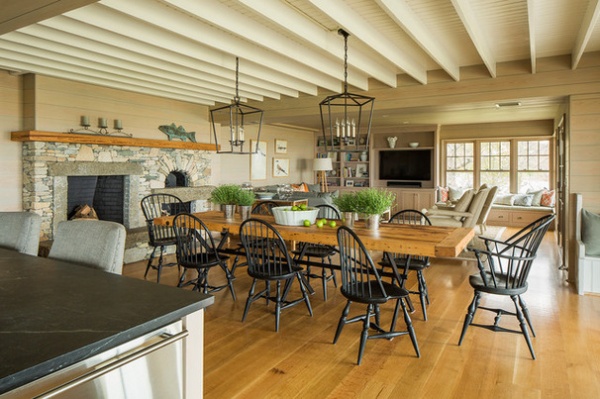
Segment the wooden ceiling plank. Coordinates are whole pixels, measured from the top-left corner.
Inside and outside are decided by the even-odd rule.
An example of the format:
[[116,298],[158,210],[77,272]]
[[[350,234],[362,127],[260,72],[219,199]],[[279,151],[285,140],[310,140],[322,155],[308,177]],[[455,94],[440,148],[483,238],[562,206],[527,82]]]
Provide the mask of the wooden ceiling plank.
[[530,52],[531,66],[531,73],[534,74],[536,73],[537,64],[536,43],[536,21],[534,0],[527,0],[528,23],[529,33]]
[[[316,46],[343,62],[344,52],[337,33],[329,31],[312,21],[304,17],[296,11],[278,0],[263,0],[259,2],[251,0],[239,0],[246,6],[299,38]],[[349,53],[353,55],[348,61],[349,65],[379,81],[391,87],[396,87],[397,83],[395,70],[385,65],[384,59],[379,60],[367,56],[355,47],[349,44]],[[339,64],[337,69],[341,70]]]
[[[340,85],[338,80],[305,66],[296,64],[290,59],[236,38],[232,35],[191,17],[187,17],[181,12],[162,4],[140,0],[104,0],[102,5],[92,5],[80,10],[75,10],[66,14],[87,23],[110,30],[186,55],[211,62],[235,71],[235,56],[240,58],[240,71],[250,74],[246,60],[253,62],[256,69],[268,70],[269,75],[278,75],[313,83],[318,86],[338,90]],[[218,59],[213,61],[206,60],[205,51],[202,47],[210,47],[218,50]],[[283,78],[279,83],[284,84]],[[179,32],[185,32],[184,36]]]
[[489,46],[485,40],[485,36],[476,16],[470,5],[468,4],[468,0],[451,0],[454,7],[470,37],[487,69],[492,77],[496,78],[496,62],[493,54]]
[[308,0],[315,6],[325,13],[347,31],[371,47],[372,49],[395,65],[420,83],[427,84],[427,74],[424,66],[420,65],[414,60],[408,58],[407,54],[386,36],[380,32],[357,13],[339,0]]
[[404,0],[376,0],[382,8],[397,24],[401,26],[408,35],[439,65],[456,81],[460,81],[460,68],[447,49],[441,46],[438,41],[430,32],[418,16]]

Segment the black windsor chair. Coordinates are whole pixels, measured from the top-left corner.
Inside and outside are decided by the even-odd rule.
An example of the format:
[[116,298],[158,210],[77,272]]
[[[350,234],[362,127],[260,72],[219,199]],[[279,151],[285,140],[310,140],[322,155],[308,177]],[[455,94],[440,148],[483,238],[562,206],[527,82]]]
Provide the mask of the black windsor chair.
[[[404,279],[398,283],[404,288],[408,271],[415,271],[417,277],[418,291],[409,291],[410,294],[418,294],[419,296],[425,322],[427,319],[427,314],[426,305],[430,304],[426,281],[422,272],[430,266],[430,259],[426,256],[417,256],[397,253],[388,254],[394,261],[399,270],[404,270],[400,276]],[[403,210],[393,215],[387,223],[394,224],[427,225],[431,225],[431,221],[422,212],[415,210]],[[391,266],[388,258],[385,253],[379,264],[382,266],[382,270]],[[409,298],[408,302],[411,312],[415,310]]]
[[275,207],[279,206],[276,202],[272,201],[265,201],[260,203],[259,203],[254,206],[251,211],[251,214],[256,215],[264,215],[271,216],[273,215],[272,210],[273,207]]
[[[184,268],[179,280],[178,287],[184,287],[190,285],[194,285],[193,290],[200,290],[204,293],[216,292],[228,287],[233,299],[236,300],[236,296],[233,285],[234,278],[227,267],[228,256],[220,255],[210,231],[207,227],[200,219],[193,215],[188,213],[180,213],[174,218],[173,227],[176,236],[177,246],[177,256],[179,264]],[[208,275],[210,268],[218,266],[224,271],[227,282],[225,285],[217,286],[210,285],[208,281]],[[188,269],[195,269],[197,272],[197,277],[185,282],[186,273]]]
[[[528,309],[521,295],[527,291],[528,287],[527,280],[539,246],[555,215],[547,215],[531,223],[504,241],[481,237],[484,242],[486,249],[468,248],[476,254],[479,273],[470,276],[469,281],[474,290],[474,297],[467,311],[458,345],[462,344],[467,328],[471,325],[497,331],[520,333],[524,336],[533,360],[535,355],[527,326],[528,325],[532,335],[535,336]],[[515,312],[508,311],[503,309],[478,306],[483,293],[504,296],[510,296],[514,304]],[[493,325],[473,324],[473,318],[478,308],[496,313]],[[516,317],[520,324],[520,331],[499,327],[501,316],[506,314]]]
[[[149,240],[149,244],[153,249],[148,261],[144,277],[146,278],[150,268],[157,269],[157,281],[159,283],[163,266],[173,266],[178,263],[171,263],[163,264],[163,257],[166,247],[176,245],[176,237],[172,226],[154,225],[153,220],[158,217],[170,215],[175,215],[182,212],[189,212],[188,206],[176,196],[168,194],[152,194],[145,197],[141,200],[141,206],[145,218],[148,231]],[[154,266],[153,261],[157,250],[159,250],[158,262]]]
[[[327,281],[333,281],[334,287],[337,287],[337,281],[333,266],[332,259],[338,252],[337,247],[330,245],[326,245],[307,243],[301,243],[298,243],[298,249],[293,251],[296,262],[306,265],[306,277],[309,282],[311,278],[318,278],[322,280],[323,292],[324,300],[327,300]],[[327,204],[322,204],[315,207],[320,209],[317,218],[320,219],[324,218],[330,220],[340,221],[341,217],[338,210],[334,206]],[[316,274],[311,272],[311,266],[321,267],[321,274]],[[310,258],[319,258],[321,262],[313,262]],[[306,257],[306,261],[302,260]]]
[[[362,321],[363,325],[357,362],[360,366],[367,340],[383,338],[387,339],[408,334],[410,337],[417,356],[421,357],[414,329],[404,301],[409,295],[407,290],[395,284],[382,281],[378,271],[369,253],[356,233],[346,226],[342,226],[337,230],[337,235],[339,247],[342,283],[341,293],[347,298],[347,303],[340,318],[333,342],[335,345],[345,324]],[[389,332],[380,326],[380,305],[387,303],[390,300],[397,300]],[[353,302],[367,304],[366,313],[348,319],[350,307]],[[395,331],[399,307],[402,308],[407,329],[406,331]],[[393,269],[400,280],[396,267],[392,264]],[[375,333],[369,335],[369,329],[375,329]],[[370,318],[375,316],[375,322],[371,323]]]
[[[265,298],[268,303],[272,300],[275,304],[275,329],[279,331],[281,310],[294,306],[302,302],[306,303],[310,316],[313,314],[306,287],[302,277],[302,268],[296,265],[289,253],[285,242],[275,227],[266,221],[250,218],[242,223],[240,227],[240,237],[245,250],[248,267],[248,273],[253,279],[244,310],[242,321],[245,320],[251,304],[261,298]],[[294,279],[298,280],[302,296],[294,300],[287,300]],[[255,294],[256,283],[260,280],[265,281],[266,288]],[[271,281],[276,283],[276,295],[271,294]],[[281,282],[285,283],[283,287]]]

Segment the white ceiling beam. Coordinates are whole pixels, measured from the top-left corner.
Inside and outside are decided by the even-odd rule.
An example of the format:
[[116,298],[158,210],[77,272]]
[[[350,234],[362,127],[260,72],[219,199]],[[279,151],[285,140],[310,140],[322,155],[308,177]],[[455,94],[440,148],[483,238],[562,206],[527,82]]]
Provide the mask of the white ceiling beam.
[[537,54],[535,33],[536,31],[536,27],[535,2],[534,0],[527,0],[528,23],[529,37],[530,51],[531,69],[531,73],[535,75],[537,67]]
[[486,42],[484,33],[480,26],[479,22],[468,1],[469,0],[451,0],[455,9],[470,37],[481,58],[488,70],[491,76],[495,78],[497,76],[496,69],[496,63],[495,58],[489,46]]
[[[99,4],[95,4],[66,14],[87,23],[153,44],[183,54],[235,70],[235,56],[240,58],[240,71],[256,76],[258,71],[248,70],[248,65],[245,60],[252,61],[255,68],[268,71],[268,75],[279,76],[300,80],[333,90],[339,89],[340,81],[306,66],[299,65],[288,58],[251,44],[219,29],[211,26],[163,4],[144,0],[106,0]],[[206,59],[206,47],[218,50],[219,58],[213,61]],[[231,54],[231,57],[223,57],[223,52]],[[284,79],[279,79],[278,84],[285,84]],[[163,31],[156,31],[157,26]]]
[[[235,91],[235,87],[234,83],[223,85],[208,80],[197,78],[194,70],[188,69],[186,74],[178,73],[172,70],[168,70],[154,67],[149,62],[133,62],[119,56],[118,51],[109,51],[105,54],[87,49],[95,47],[92,42],[86,39],[93,46],[86,46],[74,47],[61,42],[51,41],[46,38],[36,37],[20,32],[13,32],[8,34],[3,35],[0,39],[14,43],[39,49],[50,51],[59,55],[64,55],[74,57],[85,60],[91,60],[99,66],[101,65],[107,68],[112,68],[117,67],[126,71],[134,75],[137,74],[171,80],[178,83],[183,83],[217,92],[221,96],[226,96],[233,97]],[[246,90],[240,89],[240,95],[247,98],[261,101],[264,96]],[[163,62],[160,67],[165,67]]]
[[[11,59],[16,62],[25,63],[29,65],[36,65],[50,69],[62,71],[65,74],[83,77],[84,76],[120,83],[134,87],[138,87],[148,89],[157,89],[163,92],[167,92],[180,94],[188,98],[193,99],[204,104],[214,104],[215,102],[212,98],[190,91],[166,86],[162,84],[145,81],[135,78],[120,76],[115,74],[109,73],[67,63],[39,57],[27,54],[6,50],[0,47],[0,58],[5,59]],[[231,101],[224,98],[223,102]]]
[[391,62],[410,76],[422,84],[427,84],[427,74],[425,66],[419,64],[414,60],[408,58],[407,54],[390,39],[371,25],[368,22],[341,0],[308,0],[314,5],[336,22],[347,31],[372,48],[379,54]]
[[[330,32],[278,0],[238,0],[243,4],[297,37],[302,40],[309,42],[342,61],[344,57],[344,50],[340,43],[340,38],[337,32]],[[349,44],[349,52],[353,56],[348,60],[349,66],[393,88],[397,87],[397,79],[395,67],[386,60],[367,56],[355,47]],[[342,64],[338,64],[338,69],[342,70]],[[356,75],[353,71],[351,76]]]
[[435,61],[450,77],[456,81],[460,81],[460,68],[447,49],[443,47],[418,16],[404,0],[377,0],[378,3],[387,14],[391,18]]
[[572,53],[572,69],[576,69],[579,62],[590,39],[593,32],[596,27],[598,19],[600,15],[600,0],[590,0],[585,14],[583,20],[581,23],[577,38]]
[[[45,37],[77,47],[87,48],[93,51],[116,56],[142,63],[146,62],[156,67],[176,70],[180,73],[187,74],[191,71],[195,71],[195,76],[204,76],[205,79],[217,81],[221,84],[234,86],[235,75],[234,71],[161,48],[127,37],[63,16],[59,16],[32,26],[21,29],[21,32],[39,37]],[[267,90],[297,97],[299,89],[313,90],[316,95],[316,86],[292,79],[288,79],[285,86],[255,77],[244,80],[253,86],[263,87]],[[274,77],[284,79],[284,75]],[[217,51],[213,57],[218,57]]]
[[5,58],[0,55],[0,68],[11,70],[17,70],[25,72],[31,72],[36,71],[35,73],[42,75],[96,85],[122,90],[129,91],[166,98],[209,106],[213,106],[214,102],[202,100],[195,98],[181,95],[181,94],[133,85],[115,81],[111,79],[105,79],[72,73],[68,73],[61,69],[52,68],[44,65],[33,64],[15,60],[12,58]]
[[[249,41],[271,51],[292,59],[297,63],[304,65],[339,80],[343,80],[343,69],[340,64],[329,57],[324,56],[321,52],[316,52],[311,49],[312,43],[306,46],[296,41],[291,40],[277,32],[242,14],[237,12],[222,4],[213,0],[196,0],[192,2],[185,0],[165,0],[165,1],[210,24],[215,25],[244,39],[243,42]],[[368,77],[361,71],[352,75],[349,79],[350,84],[363,90],[368,90]],[[253,32],[249,36],[247,32]],[[263,62],[269,63],[264,59]]]
[[[58,63],[63,63],[71,66],[72,70],[84,73],[87,71],[95,71],[103,75],[107,74],[113,74],[121,79],[130,77],[148,84],[156,83],[165,87],[171,87],[174,92],[178,90],[191,96],[197,95],[215,102],[225,102],[230,101],[233,97],[233,93],[226,93],[198,86],[196,82],[183,78],[179,80],[168,79],[158,75],[150,75],[137,70],[121,68],[124,63],[116,59],[110,60],[104,60],[100,57],[96,57],[92,58],[84,57],[84,53],[74,56],[70,55],[63,51],[57,52],[53,51],[48,48],[39,48],[12,42],[6,39],[6,35],[0,38],[0,49],[23,54],[39,59],[41,64],[48,60]],[[259,102],[263,97],[258,97]]]

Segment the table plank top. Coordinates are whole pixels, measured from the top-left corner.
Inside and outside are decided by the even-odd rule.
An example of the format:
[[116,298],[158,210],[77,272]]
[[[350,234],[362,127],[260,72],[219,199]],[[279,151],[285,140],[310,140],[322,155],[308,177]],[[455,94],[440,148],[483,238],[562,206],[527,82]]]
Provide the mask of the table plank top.
[[[360,237],[367,249],[378,251],[384,251],[434,257],[457,257],[474,237],[474,229],[436,226],[420,226],[382,223],[377,231],[366,228],[363,221],[356,221],[353,229]],[[337,245],[337,229],[326,226],[320,228],[315,225],[309,227],[276,225],[273,216],[251,215],[253,217],[265,220],[273,224],[285,240],[298,241],[320,244]],[[238,213],[232,221],[225,220],[222,211],[209,211],[194,214],[207,225],[211,231],[221,231],[227,228],[233,236],[239,235],[239,230],[242,220]],[[171,225],[175,216],[164,216],[153,220],[155,224],[166,225]]]

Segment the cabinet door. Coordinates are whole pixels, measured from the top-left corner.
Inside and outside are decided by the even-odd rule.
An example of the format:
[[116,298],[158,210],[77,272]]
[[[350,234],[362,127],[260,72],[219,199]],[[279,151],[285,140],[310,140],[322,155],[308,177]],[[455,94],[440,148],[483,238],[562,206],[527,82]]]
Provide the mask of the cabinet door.
[[434,202],[433,198],[435,193],[429,191],[423,190],[404,190],[402,193],[402,209],[411,209],[420,210],[426,208],[430,208]]

